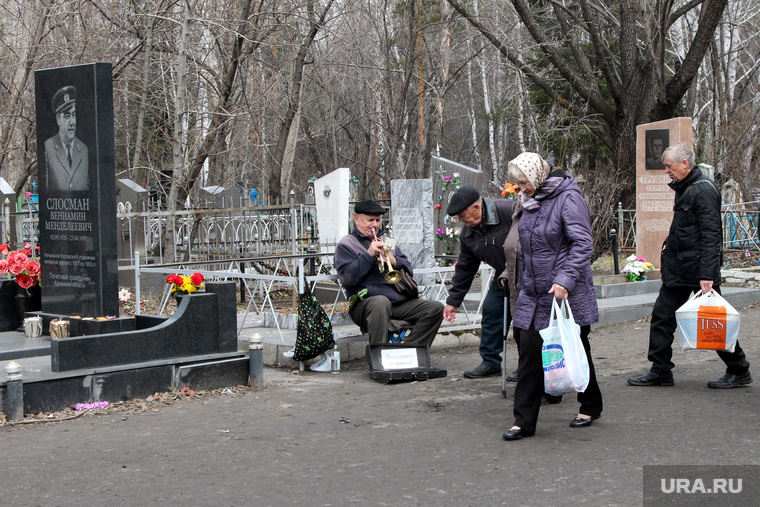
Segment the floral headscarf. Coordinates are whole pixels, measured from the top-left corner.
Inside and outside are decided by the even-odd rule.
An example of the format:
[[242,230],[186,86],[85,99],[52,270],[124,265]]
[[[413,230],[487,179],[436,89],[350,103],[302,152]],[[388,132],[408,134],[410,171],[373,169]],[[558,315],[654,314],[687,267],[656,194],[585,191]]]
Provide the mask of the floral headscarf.
[[550,166],[541,156],[535,153],[528,152],[524,152],[508,163],[508,169],[517,169],[524,174],[528,182],[537,190],[543,185],[550,172]]

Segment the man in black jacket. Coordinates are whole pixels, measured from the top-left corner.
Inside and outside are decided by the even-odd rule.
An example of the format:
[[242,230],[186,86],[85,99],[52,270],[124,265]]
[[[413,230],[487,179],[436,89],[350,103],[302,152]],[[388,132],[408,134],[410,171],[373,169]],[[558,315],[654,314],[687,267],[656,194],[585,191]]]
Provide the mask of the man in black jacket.
[[480,353],[483,362],[475,368],[464,372],[466,378],[480,378],[501,373],[501,356],[503,345],[503,337],[504,299],[503,290],[499,285],[497,277],[504,269],[506,263],[503,245],[512,223],[512,216],[517,200],[493,200],[481,197],[477,189],[471,186],[462,186],[454,194],[447,208],[448,215],[457,217],[464,225],[460,233],[460,250],[443,317],[451,322],[455,320],[457,309],[464,299],[480,266],[481,262],[485,262],[495,269],[495,274],[483,303],[482,311]]
[[[695,156],[691,145],[686,143],[676,143],[665,150],[662,157],[666,172],[672,181],[669,185],[675,192],[674,217],[661,254],[662,285],[652,312],[648,357],[652,364],[650,371],[644,375],[628,379],[628,384],[636,386],[673,386],[672,344],[677,323],[675,313],[689,298],[692,292],[700,291],[706,293],[713,289],[719,292],[722,251],[721,193],[714,183],[695,167]],[[716,380],[707,383],[709,388],[731,388],[749,384],[752,380],[745,354],[737,342],[734,352],[716,351],[727,367],[725,375]]]

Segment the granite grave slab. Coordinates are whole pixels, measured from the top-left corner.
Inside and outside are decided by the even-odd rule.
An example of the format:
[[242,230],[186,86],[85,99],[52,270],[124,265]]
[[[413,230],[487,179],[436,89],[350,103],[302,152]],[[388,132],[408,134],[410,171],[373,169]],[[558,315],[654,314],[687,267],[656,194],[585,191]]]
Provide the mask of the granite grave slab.
[[132,331],[57,339],[51,341],[51,370],[55,372],[144,362],[176,357],[232,352],[237,349],[237,337],[235,291],[235,282],[206,282],[206,293],[196,293],[179,297],[178,307],[174,315],[147,329],[138,328]]

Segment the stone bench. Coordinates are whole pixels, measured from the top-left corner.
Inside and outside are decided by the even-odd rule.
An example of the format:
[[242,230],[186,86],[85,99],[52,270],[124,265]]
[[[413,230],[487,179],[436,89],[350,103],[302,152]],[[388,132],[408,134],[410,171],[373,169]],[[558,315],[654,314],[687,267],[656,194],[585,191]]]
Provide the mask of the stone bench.
[[[296,329],[281,329],[279,333],[276,328],[254,327],[244,327],[238,339],[238,350],[248,350],[249,337],[256,331],[263,337],[263,357],[265,365],[299,368],[299,362],[282,355],[294,348],[296,337]],[[443,322],[431,347],[432,350],[462,346],[479,344],[480,320],[467,323],[466,318],[460,314],[455,323]],[[364,359],[368,336],[360,331],[359,327],[354,324],[333,325],[333,336],[340,352],[342,362]],[[317,358],[306,362],[308,364],[320,360]]]

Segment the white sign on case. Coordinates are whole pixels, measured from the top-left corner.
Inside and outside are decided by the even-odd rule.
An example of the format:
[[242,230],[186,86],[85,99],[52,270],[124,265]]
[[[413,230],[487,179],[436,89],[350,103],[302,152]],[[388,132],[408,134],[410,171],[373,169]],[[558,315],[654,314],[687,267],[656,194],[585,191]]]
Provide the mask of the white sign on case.
[[396,348],[392,349],[381,349],[381,362],[385,370],[392,370],[418,368],[419,366],[417,354],[417,350],[413,348]]

